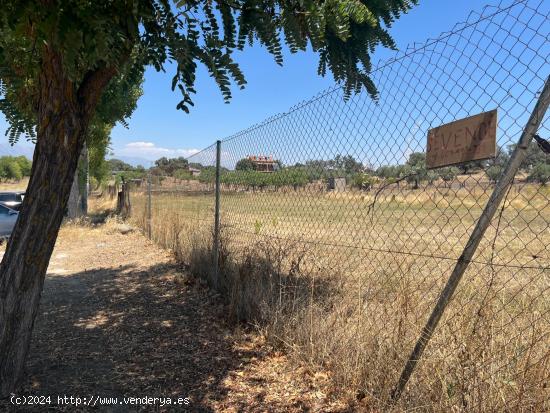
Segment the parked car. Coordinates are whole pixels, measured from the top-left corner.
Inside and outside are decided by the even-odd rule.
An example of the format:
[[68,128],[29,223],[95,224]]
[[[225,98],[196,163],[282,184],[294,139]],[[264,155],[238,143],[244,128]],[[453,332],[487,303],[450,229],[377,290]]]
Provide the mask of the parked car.
[[4,205],[0,205],[0,237],[9,237],[15,225],[19,213],[15,210],[11,209]]
[[25,195],[25,192],[0,192],[0,204],[7,206],[7,207],[16,211],[19,211],[20,208]]

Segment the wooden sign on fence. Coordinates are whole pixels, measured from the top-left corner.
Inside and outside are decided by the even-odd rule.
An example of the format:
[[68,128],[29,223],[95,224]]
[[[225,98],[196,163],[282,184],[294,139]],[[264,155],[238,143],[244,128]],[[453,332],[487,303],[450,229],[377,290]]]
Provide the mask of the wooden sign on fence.
[[459,120],[451,122],[429,130],[427,140],[426,165],[428,169],[457,164],[469,161],[492,158],[496,156],[496,141],[497,109]]

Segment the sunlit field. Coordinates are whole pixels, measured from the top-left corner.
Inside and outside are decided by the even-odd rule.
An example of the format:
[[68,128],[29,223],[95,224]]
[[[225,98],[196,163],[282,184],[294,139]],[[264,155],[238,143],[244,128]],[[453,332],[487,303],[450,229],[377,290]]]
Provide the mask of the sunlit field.
[[[363,395],[373,409],[387,407],[389,396],[406,360],[493,189],[490,184],[467,178],[458,185],[433,184],[416,190],[406,185],[385,187],[378,185],[368,191],[352,190],[333,192],[312,186],[256,191],[224,187],[221,196],[221,228],[220,280],[212,280],[212,235],[214,216],[214,197],[211,188],[189,185],[155,186],[152,197],[152,238],[175,253],[195,274],[209,278],[228,298],[235,317],[252,322],[273,341],[310,366],[329,369],[338,394]],[[547,382],[550,372],[549,334],[550,242],[550,187],[517,182],[509,192],[504,206],[497,214],[409,384],[398,408],[430,410],[463,409],[476,411],[525,410],[543,411],[550,408]],[[135,190],[132,194],[133,222],[147,230],[146,193]]]
[[1,182],[0,183],[0,191],[25,191],[27,187],[29,178],[27,177],[26,177],[21,180],[5,180]]

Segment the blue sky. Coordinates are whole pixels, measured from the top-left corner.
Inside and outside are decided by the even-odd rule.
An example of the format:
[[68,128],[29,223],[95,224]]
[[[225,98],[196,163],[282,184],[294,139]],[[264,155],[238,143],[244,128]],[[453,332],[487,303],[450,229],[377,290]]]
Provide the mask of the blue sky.
[[[145,76],[144,93],[129,123],[129,129],[117,125],[112,133],[112,148],[115,156],[142,163],[146,166],[153,160],[161,156],[185,156],[210,144],[217,139],[221,139],[277,113],[286,111],[290,107],[332,85],[333,81],[329,74],[325,79],[316,75],[317,57],[311,52],[294,54],[286,53],[283,67],[277,66],[270,55],[258,45],[235,56],[246,76],[249,85],[243,90],[235,89],[230,104],[225,104],[215,84],[203,69],[199,70],[196,87],[198,92],[194,98],[195,106],[189,115],[175,109],[180,95],[170,90],[171,73],[169,67],[166,73],[158,73],[153,69],[148,69]],[[421,0],[419,5],[397,21],[390,30],[400,50],[415,42],[422,42],[452,28],[454,24],[465,20],[471,10],[480,10],[484,2],[473,0],[463,0],[455,2],[436,0]],[[29,155],[32,150],[25,141],[10,148],[3,134],[6,128],[6,121],[0,117],[0,132],[2,136],[0,143],[0,154],[21,153]],[[391,57],[395,52],[379,48],[373,57],[373,63]]]

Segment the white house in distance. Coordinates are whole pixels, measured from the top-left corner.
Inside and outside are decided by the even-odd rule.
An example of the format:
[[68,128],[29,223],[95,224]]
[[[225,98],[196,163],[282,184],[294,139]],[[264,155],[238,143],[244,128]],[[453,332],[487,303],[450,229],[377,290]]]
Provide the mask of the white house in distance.
[[201,172],[200,169],[195,168],[191,167],[189,167],[189,172],[190,172],[192,176],[196,176],[200,175]]

